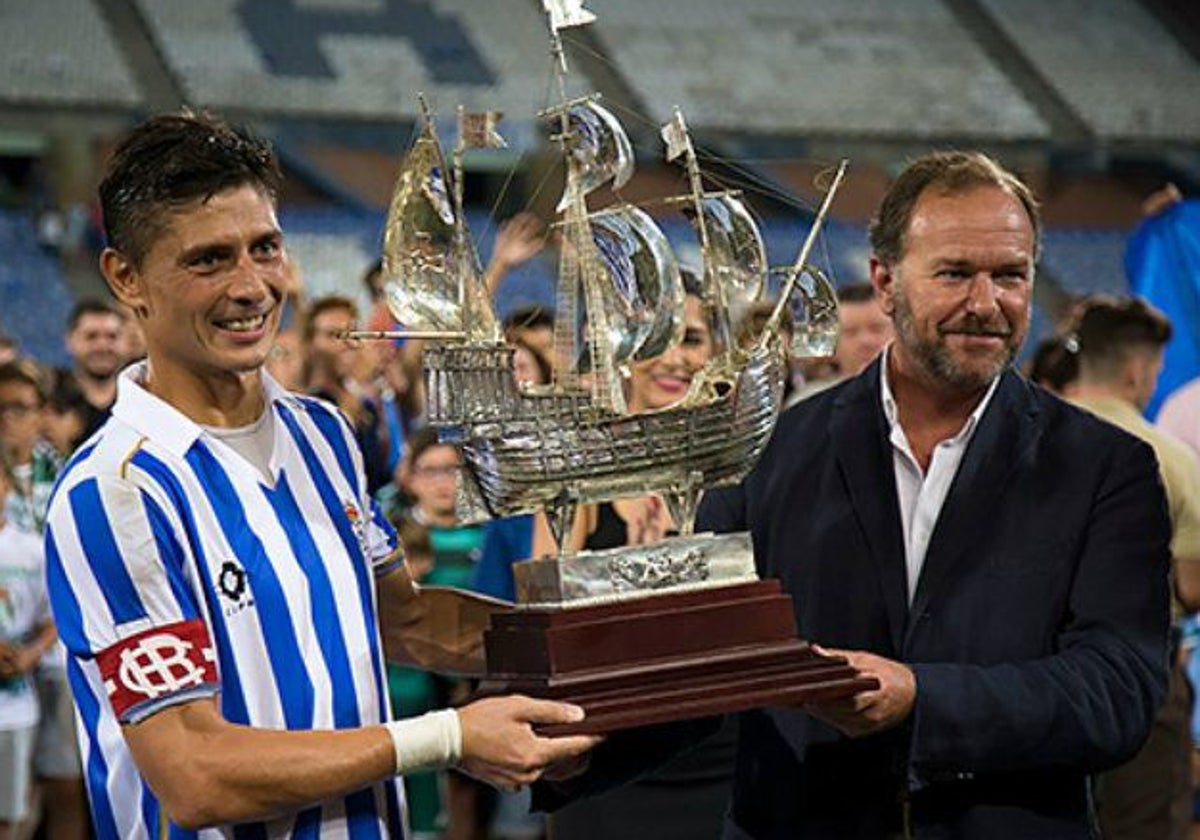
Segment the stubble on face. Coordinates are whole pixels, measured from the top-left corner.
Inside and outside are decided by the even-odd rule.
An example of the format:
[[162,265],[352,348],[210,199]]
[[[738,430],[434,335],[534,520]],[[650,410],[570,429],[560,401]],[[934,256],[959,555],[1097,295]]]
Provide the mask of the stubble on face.
[[[984,389],[1014,361],[1021,343],[1016,331],[1001,312],[986,323],[975,315],[965,313],[950,322],[937,325],[934,337],[926,338],[917,327],[914,312],[902,281],[897,277],[894,297],[893,318],[896,340],[932,379],[956,391],[972,391]],[[972,368],[959,362],[947,343],[947,336],[955,334],[1002,337],[1004,343],[989,362],[980,367]]]

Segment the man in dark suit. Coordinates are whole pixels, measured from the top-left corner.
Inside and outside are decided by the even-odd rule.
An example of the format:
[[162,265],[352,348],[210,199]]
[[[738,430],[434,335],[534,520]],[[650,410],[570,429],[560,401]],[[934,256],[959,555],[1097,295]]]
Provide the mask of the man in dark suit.
[[[1023,183],[983,155],[957,152],[925,156],[906,168],[889,191],[872,226],[872,282],[896,329],[896,340],[864,374],[801,403],[782,416],[768,449],[742,485],[707,495],[697,529],[751,530],[761,576],[780,578],[793,597],[801,635],[845,655],[881,686],[847,700],[792,710],[759,710],[742,715],[734,796],[725,835],[730,838],[1095,837],[1089,774],[1129,759],[1144,740],[1166,684],[1170,526],[1150,447],[1025,382],[1009,367],[1027,331],[1039,229],[1036,203]],[[631,738],[614,737],[597,751],[590,779],[614,778],[694,725]],[[539,801],[553,806],[555,791],[547,790]]]

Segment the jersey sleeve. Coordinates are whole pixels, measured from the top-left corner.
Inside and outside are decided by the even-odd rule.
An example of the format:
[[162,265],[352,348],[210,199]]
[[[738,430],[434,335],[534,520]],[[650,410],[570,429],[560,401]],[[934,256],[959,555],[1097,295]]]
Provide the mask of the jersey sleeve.
[[62,640],[71,654],[82,661],[95,660],[113,711],[120,723],[133,723],[171,705],[215,693],[220,689],[215,651],[207,627],[183,572],[190,562],[188,542],[167,512],[170,508],[124,478],[90,476],[56,493],[49,514],[45,542],[49,599]]
[[396,530],[382,512],[377,502],[369,498],[365,503],[370,514],[367,530],[367,549],[376,577],[385,574],[403,563],[403,555]]

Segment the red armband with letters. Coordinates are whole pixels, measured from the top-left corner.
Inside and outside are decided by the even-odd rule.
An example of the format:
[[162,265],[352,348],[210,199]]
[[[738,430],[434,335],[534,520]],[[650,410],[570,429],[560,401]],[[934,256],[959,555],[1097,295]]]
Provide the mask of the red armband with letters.
[[96,658],[106,691],[118,720],[125,723],[139,707],[183,693],[200,694],[219,686],[215,652],[206,626],[199,618],[152,628],[124,639],[97,654]]

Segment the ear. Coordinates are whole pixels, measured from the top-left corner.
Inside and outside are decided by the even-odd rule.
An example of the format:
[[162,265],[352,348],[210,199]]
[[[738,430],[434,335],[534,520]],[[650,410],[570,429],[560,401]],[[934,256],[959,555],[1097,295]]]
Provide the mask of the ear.
[[149,305],[141,276],[133,262],[123,253],[109,246],[100,254],[100,270],[114,296],[123,304],[128,307],[139,317],[145,317],[149,312]]
[[885,314],[891,317],[894,312],[894,292],[895,280],[892,268],[884,264],[880,259],[873,255],[870,259],[870,281],[876,292],[876,298]]

